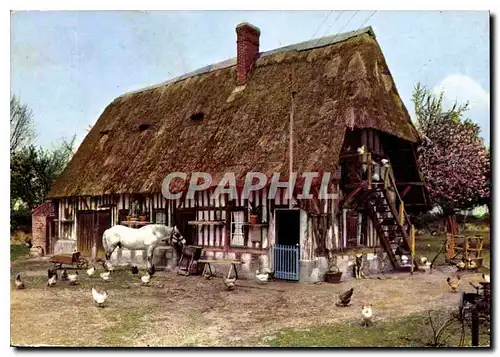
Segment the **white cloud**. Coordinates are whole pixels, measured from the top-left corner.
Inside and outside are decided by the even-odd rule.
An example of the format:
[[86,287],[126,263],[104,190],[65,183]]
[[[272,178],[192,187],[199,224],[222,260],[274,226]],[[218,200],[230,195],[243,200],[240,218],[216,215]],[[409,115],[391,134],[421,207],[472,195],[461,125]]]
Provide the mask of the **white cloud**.
[[485,109],[489,110],[490,102],[490,93],[482,88],[480,84],[470,77],[462,74],[452,74],[454,75],[449,75],[440,82],[433,90],[437,94],[444,90],[444,98],[449,101],[453,102],[458,101],[458,103],[464,103],[468,101],[471,109]]

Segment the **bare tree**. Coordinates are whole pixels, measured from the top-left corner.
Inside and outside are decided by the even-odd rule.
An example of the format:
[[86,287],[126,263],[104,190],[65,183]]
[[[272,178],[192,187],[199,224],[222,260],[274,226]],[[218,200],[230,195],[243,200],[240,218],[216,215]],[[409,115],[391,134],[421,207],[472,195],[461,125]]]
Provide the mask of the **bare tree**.
[[11,94],[10,105],[10,149],[11,153],[19,151],[19,150],[28,146],[33,143],[35,136],[33,117],[31,109],[26,104],[22,104],[17,96]]

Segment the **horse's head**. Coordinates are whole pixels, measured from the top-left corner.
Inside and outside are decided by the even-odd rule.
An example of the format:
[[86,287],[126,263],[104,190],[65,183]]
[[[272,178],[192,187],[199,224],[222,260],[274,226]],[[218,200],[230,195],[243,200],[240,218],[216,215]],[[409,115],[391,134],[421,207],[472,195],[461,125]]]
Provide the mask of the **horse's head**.
[[186,244],[186,240],[184,238],[181,233],[175,225],[174,228],[172,230],[171,237],[172,243],[177,244],[183,246]]

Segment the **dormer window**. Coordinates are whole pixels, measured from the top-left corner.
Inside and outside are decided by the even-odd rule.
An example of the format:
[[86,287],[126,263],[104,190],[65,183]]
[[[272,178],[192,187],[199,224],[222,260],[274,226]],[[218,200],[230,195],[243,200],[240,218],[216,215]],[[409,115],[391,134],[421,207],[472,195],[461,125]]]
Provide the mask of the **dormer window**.
[[202,112],[197,112],[190,116],[191,120],[196,121],[202,121],[204,117],[204,113]]
[[144,124],[140,124],[139,127],[139,131],[142,132],[143,132],[147,130],[152,126],[151,124],[143,123]]

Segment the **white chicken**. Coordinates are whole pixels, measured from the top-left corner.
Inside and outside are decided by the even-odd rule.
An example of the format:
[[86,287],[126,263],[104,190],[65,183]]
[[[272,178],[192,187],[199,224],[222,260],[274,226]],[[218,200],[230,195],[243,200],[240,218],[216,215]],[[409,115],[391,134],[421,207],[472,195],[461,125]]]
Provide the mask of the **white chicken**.
[[149,274],[150,273],[146,273],[146,275],[141,276],[142,285],[148,285],[150,281],[151,277]]
[[89,277],[92,277],[95,272],[95,270],[96,270],[94,266],[93,266],[86,271],[86,272]]
[[457,265],[458,269],[462,270],[465,269],[466,265],[467,264],[463,261],[460,261]]
[[92,289],[92,297],[95,303],[100,307],[104,307],[104,304],[108,296],[106,291],[98,291],[97,289],[93,288]]
[[488,274],[483,273],[482,276],[482,277],[484,281],[485,282],[490,283],[490,275]]
[[48,281],[47,286],[52,287],[56,285],[57,281],[57,274],[52,275],[49,279],[48,277]]
[[233,290],[235,286],[236,278],[236,277],[234,278],[224,278],[223,282],[224,282],[225,285],[227,290]]
[[104,281],[108,281],[110,278],[110,271],[106,271],[108,272],[104,272],[100,274],[100,276]]
[[403,265],[406,265],[409,259],[406,255],[401,255],[401,261]]
[[373,312],[371,303],[370,305],[364,305],[361,307],[362,323],[363,326],[370,326],[372,322]]
[[364,154],[365,152],[365,148],[363,144],[362,146],[357,149],[358,154]]
[[425,256],[421,256],[419,259],[420,264],[422,265],[426,265],[426,264],[428,261],[426,257]]
[[384,166],[388,164],[389,162],[390,161],[386,159],[382,159],[381,162]]
[[68,274],[68,277],[67,275],[70,284],[73,285],[77,284],[78,280],[78,271],[76,271],[75,274]]
[[258,269],[256,272],[256,278],[259,283],[266,283],[268,282],[269,274],[267,273],[259,273]]

